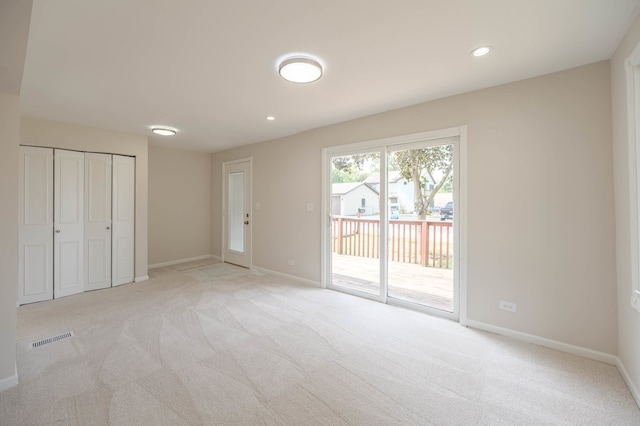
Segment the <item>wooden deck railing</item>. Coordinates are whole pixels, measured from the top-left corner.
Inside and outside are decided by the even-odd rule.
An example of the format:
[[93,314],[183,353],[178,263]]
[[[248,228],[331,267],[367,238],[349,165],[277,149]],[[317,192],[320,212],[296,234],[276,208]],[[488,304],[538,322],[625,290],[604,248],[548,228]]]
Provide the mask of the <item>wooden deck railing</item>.
[[[404,263],[411,263],[440,268],[451,268],[453,264],[453,242],[452,223],[448,221],[393,220],[389,222],[388,239],[388,247],[390,260]],[[380,247],[379,243],[380,229],[380,222],[376,219],[372,219],[345,217],[332,217],[333,239],[333,252],[340,254],[374,258],[380,258]]]

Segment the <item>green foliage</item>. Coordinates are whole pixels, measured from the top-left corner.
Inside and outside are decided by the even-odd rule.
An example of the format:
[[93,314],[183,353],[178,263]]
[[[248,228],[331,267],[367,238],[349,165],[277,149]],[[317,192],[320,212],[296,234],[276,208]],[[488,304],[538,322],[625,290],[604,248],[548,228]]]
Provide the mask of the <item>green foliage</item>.
[[[452,192],[453,144],[393,152],[389,159],[390,169],[399,171],[406,180],[414,183],[414,189],[415,211],[422,220],[428,212],[428,207],[431,203],[436,193],[444,187]],[[368,173],[362,173],[365,165],[378,158],[378,154],[358,154],[333,158],[333,182],[348,182],[363,181]],[[432,184],[434,188],[430,189]]]
[[332,158],[333,165],[332,172],[332,183],[363,182],[373,171],[379,171],[379,156],[376,152],[371,154],[359,154]]
[[[409,181],[413,182],[416,189],[414,194],[415,210],[421,220],[428,214],[428,207],[431,203],[435,195],[449,179],[452,170],[453,152],[453,145],[440,145],[426,148],[400,151],[394,153],[394,160],[400,167],[400,171],[403,177]],[[430,190],[430,184],[434,184],[434,189]]]
[[350,171],[340,170],[336,168],[332,168],[332,183],[341,183],[360,182],[364,181],[369,174],[361,171],[355,170],[351,172]]
[[338,157],[334,157],[332,158],[334,168],[342,172],[350,174],[354,174],[358,172],[362,172],[364,165],[367,160],[377,159],[379,155],[375,154],[358,154],[354,155]]
[[394,152],[394,161],[400,166],[401,173],[405,179],[411,181],[417,173],[420,177],[420,183],[423,188],[429,183],[437,184],[433,178],[434,174],[438,171],[446,172],[451,166],[453,157],[453,145],[443,145],[426,148]]
[[449,175],[446,179],[441,189],[442,192],[447,193],[452,193],[453,191],[453,176],[451,175]]

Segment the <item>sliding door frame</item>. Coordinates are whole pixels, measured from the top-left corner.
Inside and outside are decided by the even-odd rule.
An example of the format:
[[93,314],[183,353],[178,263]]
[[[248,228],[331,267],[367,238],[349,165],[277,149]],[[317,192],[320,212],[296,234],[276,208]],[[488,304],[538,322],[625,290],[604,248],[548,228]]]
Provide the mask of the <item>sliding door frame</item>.
[[[364,154],[379,154],[380,182],[385,182],[387,177],[387,153],[385,146],[356,144],[323,149],[323,189],[322,208],[324,221],[323,228],[324,234],[322,239],[323,243],[322,287],[381,302],[386,304],[388,291],[386,283],[387,269],[387,262],[379,261],[379,291],[378,295],[344,287],[332,285],[332,263],[331,254],[332,246],[332,235],[331,192],[332,184],[329,170],[331,157]],[[386,223],[388,214],[385,201],[387,194],[387,185],[381,184],[379,190],[379,216],[380,224]],[[387,245],[380,243],[380,259],[386,259],[388,255]],[[388,234],[388,227],[380,226],[380,241],[386,241]]]
[[[321,283],[323,288],[329,288],[390,304],[418,310],[456,320],[465,326],[467,322],[467,252],[466,242],[467,216],[466,200],[467,186],[467,125],[458,127],[361,142],[357,143],[323,148],[322,153],[322,218]],[[388,153],[398,150],[404,145],[416,144],[453,137],[459,138],[458,143],[454,143],[454,204],[458,213],[454,215],[454,307],[452,313],[388,297],[387,278],[386,280],[388,259],[386,244],[381,244],[380,260],[380,296],[375,296],[334,286],[332,282],[331,182],[330,164],[332,157],[374,152],[380,152],[380,224],[388,224],[388,210],[387,187],[387,175]],[[387,241],[387,226],[381,226],[381,241]]]

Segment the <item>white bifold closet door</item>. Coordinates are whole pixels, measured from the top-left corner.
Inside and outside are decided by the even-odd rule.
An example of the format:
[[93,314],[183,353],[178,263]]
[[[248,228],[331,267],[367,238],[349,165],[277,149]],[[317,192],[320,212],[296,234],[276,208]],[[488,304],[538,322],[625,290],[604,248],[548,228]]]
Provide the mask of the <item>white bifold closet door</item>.
[[19,169],[19,263],[18,304],[31,303],[70,295],[89,290],[93,290],[133,282],[134,276],[135,158],[117,155],[87,153],[58,149],[32,147],[21,147]]
[[18,299],[21,304],[53,299],[53,149],[22,147],[20,152],[19,173],[19,240]]
[[112,286],[133,282],[134,278],[134,226],[135,204],[135,158],[113,155],[113,187],[112,254]]
[[85,261],[85,291],[101,289],[111,287],[111,243],[112,239],[111,230],[112,202],[112,155],[105,154],[85,153],[85,223],[84,227],[85,247],[84,257]]
[[71,295],[84,291],[84,282],[85,278],[84,269],[84,213],[85,209],[84,200],[84,172],[85,168],[84,153],[56,149],[54,153],[55,162],[54,167],[54,294],[56,298]]

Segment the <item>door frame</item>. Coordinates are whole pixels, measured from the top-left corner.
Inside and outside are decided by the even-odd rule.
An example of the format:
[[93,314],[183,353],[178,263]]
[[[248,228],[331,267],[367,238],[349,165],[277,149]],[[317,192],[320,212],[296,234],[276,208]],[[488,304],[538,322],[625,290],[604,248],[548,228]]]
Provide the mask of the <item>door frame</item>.
[[[348,144],[322,148],[322,194],[321,283],[323,288],[335,289],[331,282],[332,273],[331,254],[331,175],[329,168],[331,157],[366,152],[381,151],[380,167],[381,171],[381,183],[386,182],[387,156],[388,149],[397,145],[403,145],[453,137],[459,137],[459,143],[454,145],[454,171],[456,178],[454,182],[454,201],[458,214],[454,215],[454,312],[450,313],[387,297],[387,284],[383,282],[386,277],[386,262],[381,262],[380,268],[381,280],[380,287],[383,294],[369,298],[385,303],[423,311],[459,321],[463,325],[467,324],[467,200],[467,125],[463,126]],[[388,223],[387,210],[386,185],[380,184],[380,219],[382,223]],[[381,226],[381,233],[387,227]],[[356,295],[365,297],[360,292]],[[341,287],[338,291],[345,291]],[[386,236],[380,236],[386,240]],[[381,248],[381,259],[383,254]]]
[[252,256],[252,248],[253,240],[252,236],[253,220],[254,222],[252,204],[253,196],[252,192],[253,184],[253,157],[242,158],[223,162],[222,167],[222,204],[221,218],[222,222],[221,255],[222,261],[226,263],[225,257],[227,242],[227,225],[226,221],[227,213],[228,196],[227,183],[227,169],[229,166],[247,163],[248,172],[248,176],[245,180],[245,197],[246,203],[245,212],[249,214],[249,223],[246,227],[246,238],[245,251],[247,258],[247,269],[253,269]]

